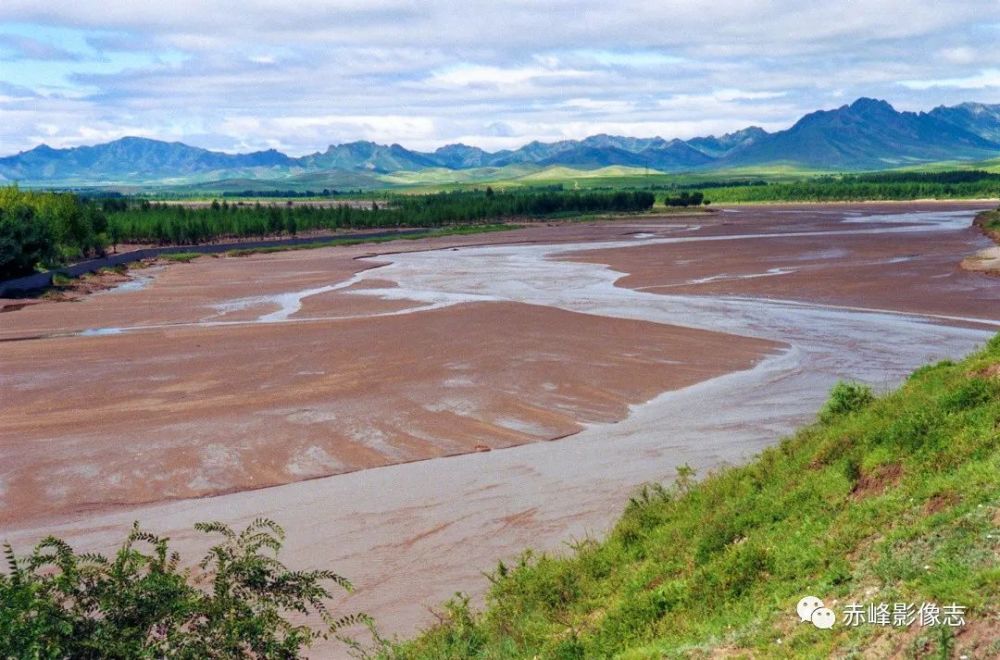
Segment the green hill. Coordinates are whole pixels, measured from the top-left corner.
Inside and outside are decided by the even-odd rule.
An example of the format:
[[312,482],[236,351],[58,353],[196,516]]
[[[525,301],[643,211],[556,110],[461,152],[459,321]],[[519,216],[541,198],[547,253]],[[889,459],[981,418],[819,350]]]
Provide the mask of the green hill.
[[[515,567],[497,567],[483,613],[474,613],[460,596],[447,605],[442,623],[394,649],[396,658],[425,658],[898,657],[1000,658],[1000,339],[998,335],[980,352],[959,363],[944,362],[917,370],[898,391],[874,399],[863,386],[839,384],[817,422],[764,452],[749,465],[724,470],[696,483],[685,473],[670,488],[647,487],[632,499],[607,540],[578,542],[569,556],[524,555]],[[845,608],[855,603],[865,608],[869,605],[963,605],[965,625],[846,625]],[[823,630],[796,617],[796,603],[806,595],[820,597],[838,618],[832,630]]]
[[329,146],[325,151],[294,157],[272,150],[232,155],[183,144],[130,136],[98,145],[56,149],[43,144],[27,151],[0,157],[0,180],[35,186],[180,185],[232,179],[277,180],[316,173],[349,172],[376,178],[380,175],[431,170],[430,183],[458,183],[471,180],[459,172],[466,170],[502,170],[508,166],[559,167],[588,171],[614,166],[644,172],[695,173],[748,168],[766,171],[774,167],[813,171],[856,171],[889,169],[947,160],[960,161],[995,159],[1000,151],[1000,106],[967,103],[952,107],[939,107],[928,113],[900,112],[881,99],[861,98],[849,105],[809,113],[785,130],[770,133],[753,126],[726,135],[693,138],[687,141],[657,137],[642,138],[597,134],[578,140],[566,139],[548,143],[533,141],[516,148],[492,152],[462,144],[449,144],[429,153],[411,150],[399,145],[359,141]]

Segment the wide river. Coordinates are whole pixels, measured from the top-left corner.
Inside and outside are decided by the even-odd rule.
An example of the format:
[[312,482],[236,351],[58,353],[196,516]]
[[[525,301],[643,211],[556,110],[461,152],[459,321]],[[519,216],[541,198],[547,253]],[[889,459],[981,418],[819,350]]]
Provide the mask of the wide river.
[[[844,264],[852,255],[838,247],[844,241],[939,245],[948,237],[967,247],[981,245],[968,228],[974,212],[966,208],[881,209],[868,207],[842,211],[834,206],[830,218],[799,229],[747,230],[736,219],[761,212],[748,207],[732,210],[732,230],[708,231],[694,221],[674,227],[638,221],[628,238],[542,244],[497,244],[383,255],[373,259],[383,265],[325,285],[269,294],[277,308],[239,323],[309,322],[297,313],[310,297],[351,286],[351,296],[420,303],[388,314],[410,314],[473,302],[517,302],[604,317],[646,321],[769,340],[780,346],[747,370],[719,376],[632,406],[626,418],[612,424],[591,424],[571,438],[370,469],[257,490],[92,513],[51,525],[21,528],[8,535],[13,542],[28,543],[45,531],[65,535],[82,547],[105,547],[135,518],[186,545],[204,547],[190,530],[193,521],[219,519],[238,525],[262,515],[281,521],[288,531],[287,563],[329,566],[350,577],[360,589],[343,604],[344,611],[363,609],[373,614],[388,633],[409,633],[430,621],[427,609],[459,590],[481,596],[487,583],[480,573],[525,548],[564,552],[567,541],[603,534],[619,512],[628,493],[644,482],[669,480],[684,463],[701,473],[745,460],[814,416],[832,384],[843,377],[868,382],[880,391],[896,385],[919,364],[966,355],[1000,329],[1000,306],[989,304],[968,311],[944,299],[953,288],[929,289],[941,304],[899,306],[871,297],[811,300],[790,283],[786,295],[757,295],[752,288],[741,294],[671,293],[671,289],[704,286],[758,286]],[[754,267],[710,271],[664,285],[624,286],[625,273],[597,260],[577,260],[579,254],[624,255],[631,251],[705,250],[723,260],[738,251],[766,254],[773,241],[804,246],[800,256],[780,262],[753,256]],[[901,255],[890,249],[878,264],[866,255],[865,266],[886,269],[941,258],[941,250],[916,251]],[[987,292],[988,278],[976,275],[975,286]],[[794,221],[794,209],[781,214],[781,222]],[[964,278],[946,268],[939,277]],[[683,270],[681,256],[667,261]],[[965,254],[948,255],[956,264]],[[817,210],[797,211],[815,218]]]

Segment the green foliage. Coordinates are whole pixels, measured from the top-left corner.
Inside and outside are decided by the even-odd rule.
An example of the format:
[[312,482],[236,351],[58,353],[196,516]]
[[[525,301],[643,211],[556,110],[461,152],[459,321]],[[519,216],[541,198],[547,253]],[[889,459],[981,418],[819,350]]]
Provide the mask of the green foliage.
[[168,253],[159,255],[159,258],[168,261],[184,263],[188,263],[201,256],[204,256],[200,253],[194,252],[176,252],[174,253]]
[[[603,191],[620,190],[668,191],[663,200],[679,197],[679,192],[684,190],[709,192],[712,202],[851,201],[935,198],[942,199],[993,198],[1000,196],[1000,174],[979,169],[957,169],[969,164],[957,162],[923,167],[942,167],[939,171],[905,170],[851,174],[824,173],[792,166],[760,166],[712,171],[681,173],[644,172],[639,168],[611,167],[594,170],[582,170],[563,167],[551,167],[524,175],[510,168],[439,172],[395,173],[389,177],[395,182],[410,184],[414,192],[425,192],[430,188],[467,188],[489,184],[495,189],[501,186],[507,189],[544,184]],[[994,167],[995,162],[979,164]]]
[[73,284],[74,279],[60,272],[55,272],[52,277],[52,285],[56,287],[67,287]]
[[666,196],[664,199],[664,205],[671,207],[677,207],[700,206],[704,200],[704,194],[699,191],[691,193],[685,191],[676,196]]
[[983,212],[977,216],[975,223],[982,227],[985,232],[993,238],[996,242],[1000,243],[1000,209]]
[[1000,175],[985,172],[947,171],[934,173],[912,172],[897,172],[834,176],[822,176],[800,181],[721,187],[712,189],[712,200],[717,202],[843,201],[937,199],[996,198],[1000,192]]
[[67,261],[102,253],[106,244],[107,219],[101,210],[92,203],[82,201],[74,195],[22,191],[15,187],[0,188],[0,280],[30,274],[39,266],[58,265]]
[[941,399],[940,403],[942,408],[949,412],[958,412],[980,406],[1000,397],[1000,385],[996,380],[979,377],[974,377],[962,383],[954,389],[946,393]]
[[103,253],[107,243],[108,220],[103,211],[96,205],[71,194],[23,191],[14,186],[0,189],[0,278],[15,277],[31,273],[38,265],[47,266],[56,265]]
[[432,228],[480,223],[503,218],[528,218],[600,212],[632,212],[648,210],[654,203],[654,194],[646,192],[575,192],[549,191],[487,194],[477,191],[391,197],[385,204],[374,203],[369,207],[344,205],[324,207],[289,203],[283,206],[217,203],[205,208],[191,208],[180,205],[139,204],[109,215],[109,226],[122,241],[185,245],[223,238],[244,238],[295,234],[302,231],[394,227],[425,227]]
[[[365,614],[335,618],[325,604],[332,597],[327,584],[350,591],[351,585],[344,577],[326,570],[299,571],[287,569],[277,558],[284,539],[284,531],[272,520],[257,519],[239,533],[218,522],[195,525],[199,531],[221,535],[224,540],[211,548],[195,572],[179,568],[180,556],[169,549],[168,540],[142,530],[137,522],[113,559],[97,554],[78,554],[66,543],[54,537],[44,538],[27,557],[17,557],[10,545],[5,545],[6,573],[0,573],[0,658],[126,658],[149,657],[216,658],[226,657],[295,658],[317,638],[338,635],[348,626],[365,625],[375,630]],[[288,614],[318,613],[325,626],[320,630],[288,621]]]
[[[549,190],[509,193],[456,192],[417,196],[395,196],[384,203],[362,208],[348,205],[326,207],[288,203],[283,206],[212,201],[208,207],[200,208],[110,198],[94,201],[63,193],[23,192],[14,187],[0,189],[0,280],[32,273],[38,266],[49,267],[104,253],[106,246],[132,242],[181,245],[192,245],[224,238],[248,238],[285,235],[294,236],[303,231],[403,227],[450,228],[466,234],[490,220],[521,217],[532,218],[604,212],[636,212],[650,209],[655,201],[652,192],[568,192]],[[188,255],[173,255],[165,258],[188,260]]]
[[934,628],[916,639],[903,628],[837,626],[829,632],[798,624],[794,604],[808,593],[837,602],[955,602],[969,607],[965,618],[985,632],[1000,622],[1000,575],[995,564],[1000,548],[1000,378],[1000,338],[998,334],[982,351],[959,363],[943,362],[916,371],[898,391],[875,398],[866,387],[844,382],[835,387],[822,420],[767,450],[746,466],[725,469],[695,483],[686,470],[677,472],[683,486],[646,486],[633,495],[616,527],[604,541],[581,543],[567,556],[526,553],[514,567],[495,571],[484,611],[473,615],[465,605],[417,638],[392,648],[390,655],[397,658],[728,657],[824,658],[863,655],[919,655],[932,648],[954,656],[993,657],[1000,646],[973,647],[977,637]]
[[875,400],[871,388],[863,384],[840,381],[832,389],[828,400],[820,412],[820,419],[828,421],[838,416],[844,415],[861,410]]
[[49,223],[37,221],[35,208],[19,201],[0,206],[0,279],[11,278],[30,273],[41,263],[52,261],[56,254],[55,236]]

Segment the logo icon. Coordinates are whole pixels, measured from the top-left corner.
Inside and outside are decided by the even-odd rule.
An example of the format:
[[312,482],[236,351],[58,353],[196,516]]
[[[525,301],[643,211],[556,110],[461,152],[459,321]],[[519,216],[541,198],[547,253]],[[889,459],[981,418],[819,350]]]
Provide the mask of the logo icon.
[[824,605],[823,601],[814,596],[805,596],[797,603],[796,610],[801,622],[810,622],[819,629],[831,629],[835,623],[836,619],[835,613]]

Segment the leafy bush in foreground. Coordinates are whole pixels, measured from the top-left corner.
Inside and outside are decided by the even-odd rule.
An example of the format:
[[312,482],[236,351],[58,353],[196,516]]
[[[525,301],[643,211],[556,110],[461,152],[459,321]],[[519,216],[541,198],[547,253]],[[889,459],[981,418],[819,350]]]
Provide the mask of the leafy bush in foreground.
[[[332,597],[327,584],[350,591],[351,585],[344,577],[326,570],[291,571],[277,560],[285,532],[271,520],[258,519],[238,534],[224,524],[215,522],[195,525],[202,532],[221,534],[224,541],[212,547],[199,565],[199,575],[179,568],[179,555],[168,548],[168,539],[141,530],[137,522],[113,560],[98,554],[76,554],[68,544],[54,537],[45,538],[27,557],[17,557],[9,544],[4,545],[8,572],[0,574],[0,658],[122,658],[155,657],[210,658],[295,658],[318,637],[333,635],[356,647],[338,631],[361,623],[375,630],[367,616],[359,614],[334,619],[324,603]],[[288,621],[287,613],[306,614],[317,612],[324,623],[322,631]]]

